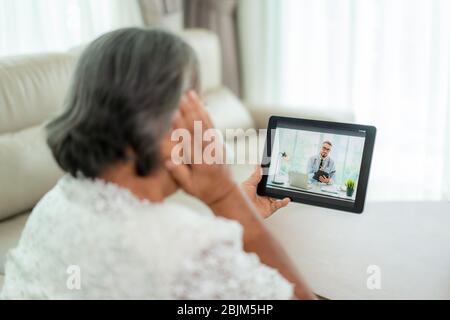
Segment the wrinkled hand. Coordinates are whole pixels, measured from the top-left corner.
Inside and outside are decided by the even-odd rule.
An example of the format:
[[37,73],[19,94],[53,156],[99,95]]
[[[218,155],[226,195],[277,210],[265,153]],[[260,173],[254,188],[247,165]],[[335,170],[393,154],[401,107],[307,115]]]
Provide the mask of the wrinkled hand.
[[[218,163],[210,164],[206,164],[203,157],[199,163],[195,163],[194,158],[194,152],[198,154],[202,157],[205,149],[209,144],[203,140],[203,135],[195,135],[195,122],[199,123],[203,132],[214,128],[211,120],[198,95],[195,92],[191,91],[184,95],[181,102],[180,109],[175,116],[173,120],[173,129],[188,130],[191,138],[183,156],[184,160],[182,164],[175,164],[172,160],[167,160],[165,163],[167,169],[178,186],[187,193],[197,198],[209,206],[224,198],[236,188],[238,187],[233,180],[230,172],[226,165]],[[224,156],[225,148],[221,143],[216,142],[217,149],[215,149],[215,153],[219,158]]]
[[278,200],[268,197],[259,196],[257,193],[257,187],[262,178],[262,169],[258,166],[255,171],[246,181],[242,183],[242,187],[256,208],[263,218],[267,218],[274,214],[278,210],[286,206],[290,203],[290,199],[286,198],[282,200]]

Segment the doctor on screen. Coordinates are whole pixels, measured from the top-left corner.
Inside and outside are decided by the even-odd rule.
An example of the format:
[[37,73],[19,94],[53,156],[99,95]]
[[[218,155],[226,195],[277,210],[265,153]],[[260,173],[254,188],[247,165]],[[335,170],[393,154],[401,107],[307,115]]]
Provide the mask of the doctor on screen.
[[332,184],[334,175],[335,175],[336,171],[334,162],[329,155],[331,151],[332,147],[332,143],[329,141],[324,141],[319,154],[311,157],[308,162],[307,168],[307,172],[311,180],[317,181],[328,184]]

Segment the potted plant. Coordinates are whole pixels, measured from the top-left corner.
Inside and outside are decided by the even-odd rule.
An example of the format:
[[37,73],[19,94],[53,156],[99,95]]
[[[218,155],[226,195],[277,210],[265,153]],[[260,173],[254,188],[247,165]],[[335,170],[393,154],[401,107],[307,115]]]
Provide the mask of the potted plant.
[[355,182],[353,180],[349,179],[350,180],[347,180],[345,184],[347,192],[347,195],[348,197],[352,197],[354,192],[355,186]]

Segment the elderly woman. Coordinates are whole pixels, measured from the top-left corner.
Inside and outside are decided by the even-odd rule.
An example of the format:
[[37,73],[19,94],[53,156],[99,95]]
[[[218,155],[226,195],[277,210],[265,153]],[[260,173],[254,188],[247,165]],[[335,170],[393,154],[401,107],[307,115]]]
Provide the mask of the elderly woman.
[[[78,63],[64,113],[48,125],[48,144],[59,166],[67,173],[33,210],[17,248],[9,252],[2,298],[63,299],[267,299],[314,298],[279,245],[264,226],[262,219],[289,203],[288,199],[277,201],[256,196],[256,186],[261,178],[260,168],[240,187],[233,181],[226,166],[218,164],[174,164],[171,157],[171,131],[180,127],[194,132],[194,121],[200,121],[206,130],[213,126],[196,92],[199,83],[196,59],[192,49],[177,36],[159,29],[120,29],[100,37],[85,50]],[[211,210],[211,215],[200,214],[188,208],[164,200],[180,188],[205,203]]]

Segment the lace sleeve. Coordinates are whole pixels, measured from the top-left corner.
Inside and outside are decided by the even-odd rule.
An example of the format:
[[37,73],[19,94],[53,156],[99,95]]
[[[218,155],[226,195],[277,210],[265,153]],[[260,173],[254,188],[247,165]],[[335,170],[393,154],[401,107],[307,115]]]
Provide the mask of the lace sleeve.
[[176,279],[174,287],[175,290],[174,295],[176,299],[187,299],[192,300],[205,299],[236,300],[240,299],[244,300],[289,299],[293,298],[293,285],[283,278],[277,270],[267,267],[261,263],[257,255],[245,253],[242,248],[242,241],[230,241],[217,243],[204,250],[194,259],[186,261],[182,269],[183,270]]

